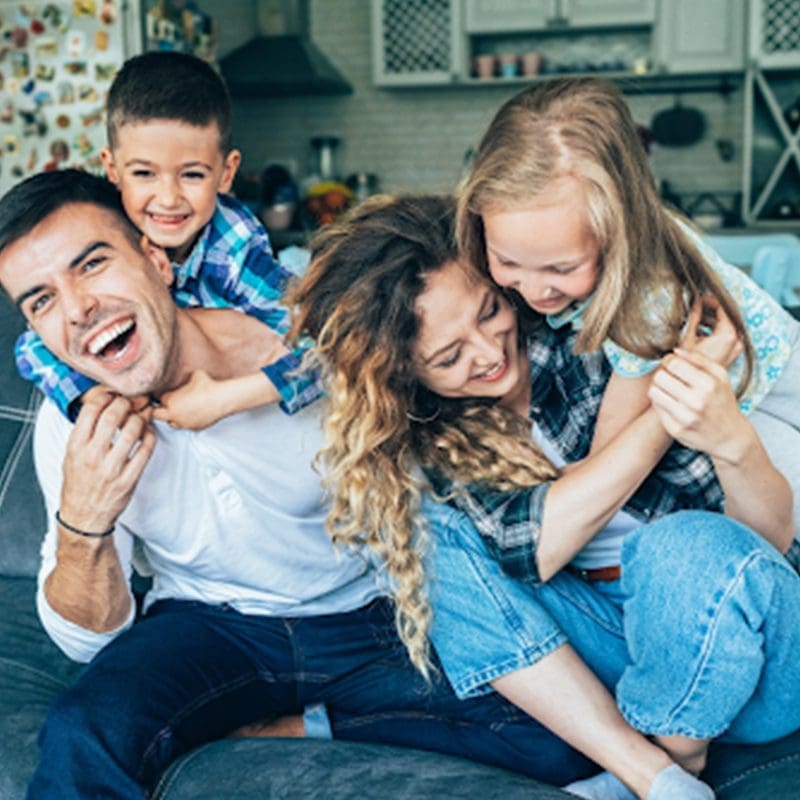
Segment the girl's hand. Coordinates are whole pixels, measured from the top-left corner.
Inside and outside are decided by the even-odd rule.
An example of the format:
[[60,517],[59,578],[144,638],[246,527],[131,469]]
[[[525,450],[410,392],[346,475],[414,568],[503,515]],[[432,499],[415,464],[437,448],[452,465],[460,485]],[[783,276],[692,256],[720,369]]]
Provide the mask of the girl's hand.
[[[675,353],[664,358],[661,366],[654,375],[649,394],[652,405],[665,429],[675,439],[690,448],[706,452],[710,457],[736,464],[752,441],[753,429],[742,414],[724,367],[698,349],[693,352],[677,348]],[[724,354],[724,348],[717,348],[716,355]]]
[[728,368],[743,351],[743,344],[730,319],[725,313],[717,297],[705,294],[697,299],[690,310],[685,329],[680,345],[683,350],[701,353],[718,364]]

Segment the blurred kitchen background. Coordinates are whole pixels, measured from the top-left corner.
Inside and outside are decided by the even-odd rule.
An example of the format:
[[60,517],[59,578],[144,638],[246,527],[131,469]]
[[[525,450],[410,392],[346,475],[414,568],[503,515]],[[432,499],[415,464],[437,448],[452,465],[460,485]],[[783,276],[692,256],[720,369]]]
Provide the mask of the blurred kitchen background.
[[[737,228],[742,232],[800,232],[800,1],[792,0],[468,0],[203,0],[203,9],[219,20],[218,55],[234,97],[236,142],[244,154],[243,175],[255,186],[268,167],[265,202],[280,206],[280,169],[287,171],[302,203],[311,179],[336,179],[351,191],[348,202],[373,191],[450,190],[456,185],[484,128],[502,102],[530,82],[559,74],[606,73],[624,88],[650,153],[653,170],[665,197],[711,230]],[[270,70],[258,69],[272,43],[277,49],[291,33],[309,41],[324,64],[318,81],[302,76],[292,54],[270,60]],[[286,219],[273,214],[276,241]],[[334,196],[334,208],[315,213],[335,213],[342,199]]]
[[[234,98],[234,139],[244,156],[236,191],[262,216],[278,248],[306,242],[309,231],[375,191],[451,191],[467,167],[480,136],[501,103],[528,83],[560,74],[605,74],[624,89],[641,130],[662,195],[715,235],[800,234],[800,0],[126,0],[70,0],[45,6],[66,9],[72,20],[100,14],[135,18],[123,40],[134,42],[129,48],[172,48],[193,51],[219,65]],[[10,15],[29,22],[31,4],[0,2],[0,14],[7,22]],[[15,45],[7,30],[3,33],[13,56]],[[89,45],[104,39],[88,32]]]

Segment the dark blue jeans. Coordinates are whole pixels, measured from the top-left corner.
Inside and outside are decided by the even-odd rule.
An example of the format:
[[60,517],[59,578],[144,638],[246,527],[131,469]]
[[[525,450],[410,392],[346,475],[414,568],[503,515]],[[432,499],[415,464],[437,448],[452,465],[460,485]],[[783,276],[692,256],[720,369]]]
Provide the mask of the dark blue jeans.
[[41,760],[28,789],[28,799],[143,798],[169,764],[183,754],[242,725],[262,719],[300,712],[306,704],[325,702],[336,738],[413,746],[456,755],[512,769],[558,785],[590,773],[593,767],[587,760],[496,694],[459,702],[444,678],[435,678],[431,686],[413,669],[397,636],[391,606],[383,599],[351,613],[309,618],[273,618],[241,614],[228,607],[176,601],[158,602],[142,620],[100,652],[81,674],[75,685],[54,700],[40,735]]

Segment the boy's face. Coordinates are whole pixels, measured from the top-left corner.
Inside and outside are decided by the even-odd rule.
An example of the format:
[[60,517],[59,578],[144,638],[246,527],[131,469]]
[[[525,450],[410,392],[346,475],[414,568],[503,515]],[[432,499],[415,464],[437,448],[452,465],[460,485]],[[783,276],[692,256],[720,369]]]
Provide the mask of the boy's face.
[[124,124],[117,129],[117,142],[114,149],[104,148],[101,154],[109,178],[120,189],[123,206],[130,219],[152,242],[169,250],[172,258],[177,261],[185,260],[199,233],[214,214],[217,192],[227,192],[230,188],[240,161],[240,153],[234,149],[224,157],[219,146],[219,130],[215,122],[203,127],[167,119],[156,119],[142,122]]

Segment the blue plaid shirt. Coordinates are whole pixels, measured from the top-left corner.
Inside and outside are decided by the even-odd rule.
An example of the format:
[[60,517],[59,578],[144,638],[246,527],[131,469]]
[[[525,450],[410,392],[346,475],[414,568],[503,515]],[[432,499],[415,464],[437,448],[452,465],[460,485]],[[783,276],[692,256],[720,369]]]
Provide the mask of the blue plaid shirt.
[[[241,202],[229,196],[219,194],[215,212],[184,263],[173,265],[175,279],[171,288],[176,304],[185,307],[235,307],[255,317],[282,336],[289,328],[289,312],[281,303],[288,281],[293,276],[273,258],[267,233],[257,219]],[[96,382],[56,360],[35,332],[28,330],[18,338],[15,349],[17,367],[22,377],[32,381],[72,420],[77,414],[77,399]],[[295,350],[262,369],[280,394],[282,409],[291,414],[310,404],[323,394],[316,372],[299,371],[302,356],[312,343],[308,340]]]
[[[601,401],[612,370],[602,352],[576,355],[573,350],[577,332],[568,327],[557,330],[541,325],[526,341],[531,368],[532,391],[530,417],[538,424],[544,435],[568,463],[588,456]],[[440,475],[428,474],[434,491],[467,514],[505,572],[519,580],[540,583],[536,554],[546,496],[551,482],[515,492],[500,491],[484,484],[455,487]],[[709,456],[675,443],[623,508],[644,522],[681,509],[702,509],[722,511],[724,496]]]

